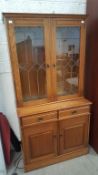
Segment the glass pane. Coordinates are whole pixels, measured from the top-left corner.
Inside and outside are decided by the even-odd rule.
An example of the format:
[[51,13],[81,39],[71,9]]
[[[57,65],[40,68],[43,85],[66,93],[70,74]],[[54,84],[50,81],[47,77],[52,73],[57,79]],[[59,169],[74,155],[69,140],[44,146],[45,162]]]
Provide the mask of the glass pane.
[[78,85],[79,69],[79,54],[80,48],[80,28],[78,27],[57,27],[56,32],[56,65],[57,73],[56,71],[57,76],[57,80],[56,84],[57,88],[57,94],[60,95],[69,95],[77,93],[78,89]]
[[23,100],[26,101],[37,99],[45,98],[46,96],[46,77],[45,60],[45,56],[44,37],[44,31],[43,27],[17,27],[15,28],[16,44],[18,60],[20,75],[22,91],[23,96]]

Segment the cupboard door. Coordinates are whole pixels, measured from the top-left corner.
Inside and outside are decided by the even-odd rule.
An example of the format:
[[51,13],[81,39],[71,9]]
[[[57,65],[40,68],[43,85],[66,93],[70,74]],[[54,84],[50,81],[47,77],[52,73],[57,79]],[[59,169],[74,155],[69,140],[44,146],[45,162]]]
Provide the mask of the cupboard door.
[[53,23],[52,28],[53,40],[52,51],[54,59],[53,63],[51,64],[55,65],[55,67],[53,73],[55,81],[54,82],[54,92],[57,97],[57,99],[61,99],[64,96],[78,95],[81,91],[81,88],[83,91],[83,72],[81,68],[80,69],[80,64],[82,68],[83,66],[83,61],[84,47],[82,39],[85,38],[82,36],[84,36],[82,28],[84,28],[85,27],[81,25],[81,21],[65,21],[61,19],[62,20],[54,20]]
[[79,65],[80,47],[80,28],[78,27],[71,27],[65,26],[67,27],[62,26],[62,27],[60,26],[56,28],[56,85],[57,95],[68,95],[77,93],[78,89],[78,85],[79,71]]
[[57,154],[57,122],[52,122],[43,124],[33,125],[26,128],[24,128],[23,133],[23,141],[24,155],[25,163],[30,163],[31,161],[42,160],[42,161],[49,158],[55,157]]
[[63,153],[69,152],[82,147],[86,147],[88,143],[88,138],[89,122],[89,116],[85,115],[81,116],[75,118],[75,116],[72,118],[68,119],[64,119],[60,121],[60,154],[65,154]]
[[19,103],[26,103],[40,100],[41,102],[49,97],[51,92],[50,81],[50,70],[49,49],[49,31],[48,20],[41,19],[31,20],[30,19],[26,20],[26,19],[22,21],[21,19],[15,21],[14,25],[9,26],[9,33],[13,33],[11,34],[13,35],[10,34],[10,40],[14,42],[11,42],[10,44],[12,48],[14,43],[14,55],[13,53],[14,61],[12,58],[13,65],[13,69],[15,78],[16,88],[16,92]]

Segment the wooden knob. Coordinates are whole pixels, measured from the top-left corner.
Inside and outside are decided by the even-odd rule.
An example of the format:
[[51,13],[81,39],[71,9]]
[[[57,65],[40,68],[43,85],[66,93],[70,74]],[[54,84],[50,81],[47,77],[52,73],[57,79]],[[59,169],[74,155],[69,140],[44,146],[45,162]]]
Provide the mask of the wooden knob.
[[56,66],[56,64],[53,64],[54,69]]
[[48,64],[46,64],[46,68],[49,68],[51,66]]
[[42,117],[38,117],[37,121],[38,119],[38,123],[39,122],[43,120],[43,118]]
[[72,110],[72,115],[76,114],[77,112],[75,109],[73,112]]

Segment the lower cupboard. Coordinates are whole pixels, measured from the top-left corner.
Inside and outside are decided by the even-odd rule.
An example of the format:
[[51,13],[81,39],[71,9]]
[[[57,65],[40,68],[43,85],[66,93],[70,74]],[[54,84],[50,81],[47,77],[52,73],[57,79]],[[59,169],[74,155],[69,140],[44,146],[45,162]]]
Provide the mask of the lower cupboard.
[[26,116],[21,118],[21,126],[22,140],[22,144],[24,159],[24,167],[25,171],[29,171],[29,170],[37,168],[51,164],[71,158],[84,154],[88,153],[88,146],[89,126],[89,107],[85,106],[87,107],[81,107],[73,109],[73,108],[68,110],[64,109],[60,111],[47,112],[34,115]]

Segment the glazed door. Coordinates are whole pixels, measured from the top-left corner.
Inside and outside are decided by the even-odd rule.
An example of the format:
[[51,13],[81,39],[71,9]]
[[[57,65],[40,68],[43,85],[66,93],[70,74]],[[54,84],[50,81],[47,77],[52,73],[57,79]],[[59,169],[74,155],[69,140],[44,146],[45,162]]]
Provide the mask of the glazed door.
[[57,142],[57,122],[55,121],[51,122],[42,124],[36,124],[23,129],[23,144],[24,150],[26,150],[24,158],[26,163],[30,163],[30,162],[38,160],[40,161],[44,161],[50,158],[57,156],[57,147],[58,149]]
[[[31,21],[30,19],[23,21],[21,19],[17,21],[15,21],[15,24],[12,24],[9,28],[14,35],[12,35],[13,37],[12,39],[15,44],[14,51],[14,67],[18,67],[14,70],[14,75],[16,76],[15,80],[16,86],[16,91],[18,98],[19,103],[25,104],[29,103],[29,101],[36,103],[38,102],[36,101],[40,101],[41,103],[46,100],[51,96],[50,75],[49,45],[49,27],[48,20],[40,19],[33,20]],[[11,45],[13,44],[12,42]]]
[[53,37],[52,44],[53,42],[52,49],[52,61],[53,59],[52,65],[54,65],[53,74],[55,81],[53,79],[54,89],[54,93],[57,99],[60,99],[67,98],[74,95],[76,96],[81,94],[82,92],[83,94],[83,72],[84,56],[83,58],[84,51],[84,47],[83,45],[85,32],[83,32],[84,30],[84,21],[64,21],[64,19],[53,19],[55,20],[51,22],[52,24],[52,39]]
[[89,116],[85,115],[83,116],[77,116],[79,117],[74,116],[73,118],[65,119],[61,120],[60,123],[60,135],[59,133],[60,137],[60,154],[64,154],[64,153],[72,151],[79,148],[86,147],[88,143],[88,137],[89,121]]
[[23,18],[18,19],[14,19],[14,23],[10,19],[8,22],[9,31],[10,47],[12,49],[11,53],[15,85],[16,90],[17,100],[19,106],[31,104],[40,104],[51,101],[58,100],[67,99],[71,96],[82,96],[83,94],[84,69],[85,37],[85,28],[84,21],[77,20],[77,21],[66,20],[62,18],[57,19],[48,17],[49,18],[21,19]]

